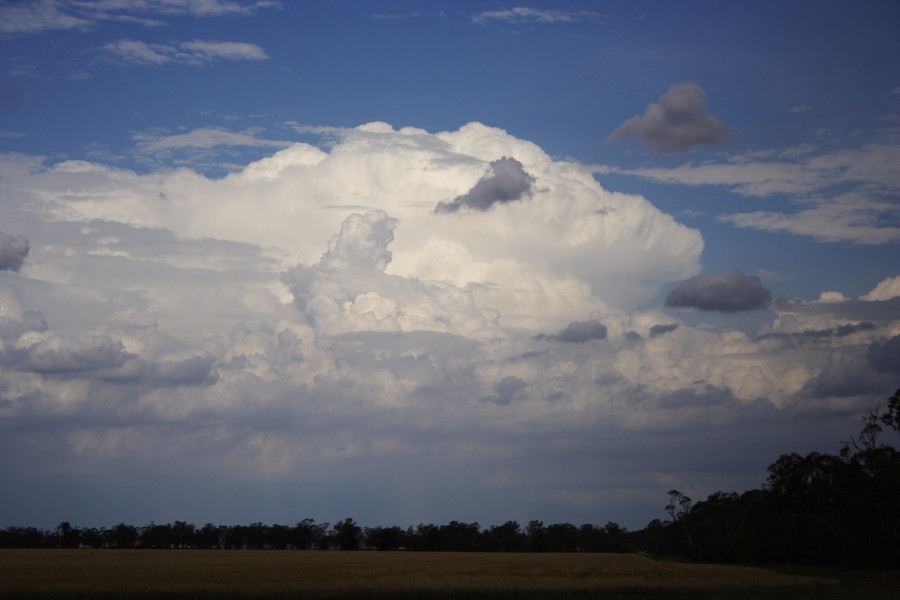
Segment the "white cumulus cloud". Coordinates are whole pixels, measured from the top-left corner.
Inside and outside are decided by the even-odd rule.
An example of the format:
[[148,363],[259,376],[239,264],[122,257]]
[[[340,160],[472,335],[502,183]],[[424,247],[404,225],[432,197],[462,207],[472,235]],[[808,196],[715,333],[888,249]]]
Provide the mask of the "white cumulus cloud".
[[[757,486],[775,444],[822,438],[821,426],[785,433],[779,428],[791,414],[814,414],[818,424],[845,426],[847,413],[870,404],[890,379],[900,326],[892,281],[875,286],[870,299],[773,303],[774,321],[757,334],[702,330],[652,305],[662,290],[698,274],[703,238],[640,196],[606,191],[585,165],[552,159],[538,145],[476,122],[444,133],[372,123],[351,129],[328,129],[322,147],[296,142],[217,180],[185,168],[141,174],[86,161],[49,162],[35,157],[0,156],[0,184],[14,265],[27,239],[28,268],[0,270],[0,450],[5,464],[39,469],[57,489],[97,478],[96,493],[113,516],[118,505],[165,519],[228,521],[207,499],[230,490],[250,490],[285,502],[260,508],[259,520],[294,518],[298,501],[317,519],[339,511],[365,521],[365,510],[402,524],[458,518],[532,518],[553,505],[552,519],[581,519],[585,497],[606,514],[648,514],[671,487],[697,486],[699,468],[715,491],[725,477],[736,486]],[[198,130],[179,137],[159,135],[159,151],[186,145],[253,142],[257,134]],[[741,468],[714,463],[722,437],[745,447],[766,438]],[[434,207],[474,193],[480,199],[521,198],[488,204],[490,209],[436,212]],[[732,276],[725,289],[758,303],[766,293],[752,278]],[[160,489],[183,489],[175,514],[164,513]],[[500,191],[487,184],[503,158]],[[28,502],[8,518],[29,521]],[[148,489],[143,473],[160,472]],[[510,495],[524,499],[511,514]],[[49,488],[30,490],[55,499]],[[700,292],[718,282],[705,278]],[[604,474],[587,482],[585,472]]]

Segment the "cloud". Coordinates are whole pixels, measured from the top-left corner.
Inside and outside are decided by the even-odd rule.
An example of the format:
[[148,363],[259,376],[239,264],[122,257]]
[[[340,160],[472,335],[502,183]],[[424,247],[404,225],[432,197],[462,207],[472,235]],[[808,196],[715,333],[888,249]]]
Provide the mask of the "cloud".
[[686,152],[698,145],[724,147],[729,139],[723,121],[708,112],[706,106],[706,93],[698,84],[688,82],[675,84],[655,103],[648,105],[643,116],[635,116],[621,124],[608,138],[612,141],[638,139],[644,147],[669,153]]
[[665,299],[666,306],[677,308],[691,308],[704,311],[737,312],[767,308],[771,302],[771,291],[763,287],[759,278],[755,276],[746,276],[739,268],[727,273],[710,273],[694,276],[684,281],[668,293]]
[[7,3],[0,7],[0,32],[7,34],[17,34],[40,33],[46,31],[83,28],[89,27],[93,21],[73,15],[68,12],[65,6],[54,0],[38,0],[34,2],[14,3]]
[[874,343],[868,347],[867,358],[871,366],[877,371],[881,373],[894,374],[900,374],[900,335],[896,335],[883,343]]
[[279,7],[280,2],[262,0],[252,1],[230,0],[136,0],[129,2],[114,0],[37,0],[29,2],[10,3],[0,6],[0,32],[8,34],[34,34],[57,30],[86,29],[97,26],[105,21],[133,22],[147,26],[157,26],[164,23],[141,15],[151,15],[209,17],[251,15],[261,9]]
[[493,389],[496,393],[491,396],[484,398],[483,400],[497,405],[504,406],[509,405],[516,397],[521,392],[527,388],[527,383],[518,377],[512,376],[506,376],[494,385]]
[[900,242],[900,227],[884,224],[886,220],[900,215],[900,210],[891,201],[879,200],[855,194],[844,194],[835,198],[817,199],[802,203],[810,207],[791,213],[760,211],[723,215],[719,220],[731,223],[739,227],[771,232],[779,232],[808,237],[824,242],[847,242],[864,245],[882,245]]
[[584,21],[599,22],[606,21],[610,16],[596,11],[582,10],[575,11],[551,9],[540,9],[525,7],[513,7],[515,8],[493,11],[486,11],[472,16],[472,23],[484,25],[493,21],[498,21],[511,24],[538,23],[542,24],[557,23],[568,23]]
[[[338,132],[325,150],[306,144],[295,144],[216,181],[183,170],[169,177],[158,174],[143,176],[86,162],[70,161],[39,169],[35,177],[52,190],[34,201],[63,219],[116,221],[142,227],[166,228],[180,236],[230,240],[275,247],[296,263],[314,264],[348,215],[378,209],[398,221],[389,274],[449,283],[472,294],[478,304],[504,313],[505,322],[545,331],[557,329],[594,311],[658,294],[661,285],[696,274],[703,241],[698,232],[682,225],[639,196],[604,191],[584,166],[550,159],[539,147],[493,128],[474,123],[455,131],[432,134],[411,128],[396,131],[385,124],[372,124]],[[500,155],[516,160],[502,162],[510,176],[499,180],[518,182],[521,190],[533,176],[529,201],[506,202],[489,211],[461,210],[451,219],[433,209],[449,198],[472,197],[472,190],[487,190],[480,199],[498,191],[490,184],[478,185]],[[221,138],[207,134],[142,139],[164,157],[172,146]],[[101,190],[108,185],[125,185],[132,191],[114,200]],[[85,191],[74,197],[66,194],[64,181],[78,181]],[[597,261],[597,256],[614,256],[618,259]]]
[[600,322],[595,320],[587,321],[572,322],[556,334],[548,335],[540,334],[534,338],[570,343],[582,343],[594,340],[601,340],[607,338],[608,328]]
[[83,341],[70,342],[58,336],[53,336],[39,342],[29,348],[27,356],[18,367],[23,370],[46,374],[64,374],[115,368],[122,366],[128,357],[121,342],[112,340],[105,336],[101,336]]
[[677,323],[675,324],[664,324],[654,325],[650,327],[649,333],[651,337],[654,337],[667,334],[676,330],[679,326]]
[[900,276],[890,277],[878,283],[874,289],[864,295],[860,296],[860,300],[869,301],[889,300],[900,296]]
[[256,45],[242,42],[227,42],[195,40],[186,42],[167,44],[150,44],[137,40],[124,39],[104,45],[103,50],[125,63],[149,66],[176,63],[201,66],[220,60],[267,60],[268,56],[263,49]]
[[182,133],[173,133],[158,129],[135,133],[131,137],[136,143],[136,161],[143,165],[158,168],[174,165],[190,166],[198,170],[209,171],[232,171],[242,168],[234,164],[235,154],[240,150],[264,148],[285,148],[291,145],[292,141],[261,138],[262,129],[250,128],[240,131],[231,131],[221,128],[198,128]]
[[674,168],[646,168],[626,170],[598,166],[594,171],[630,175],[665,183],[725,186],[741,196],[758,197],[789,196],[793,210],[740,212],[722,215],[719,220],[741,227],[804,236],[827,242],[847,242],[869,245],[896,243],[900,238],[900,229],[894,224],[900,216],[900,209],[893,199],[900,190],[900,173],[893,167],[900,159],[900,145],[889,139],[830,153],[815,152],[812,148],[792,149],[776,152],[761,152],[735,157],[724,163],[685,164]]
[[365,331],[410,332],[423,330],[448,333],[481,339],[501,336],[494,311],[477,306],[470,292],[445,283],[429,282],[384,273],[393,258],[388,246],[393,240],[397,221],[382,211],[371,211],[363,215],[354,212],[342,223],[340,233],[329,241],[327,250],[316,264],[310,267],[300,265],[286,272],[283,279],[293,295],[295,303],[310,325],[326,335]]
[[436,212],[441,213],[457,212],[465,207],[480,211],[486,211],[496,204],[502,204],[518,200],[525,196],[530,194],[535,178],[526,172],[520,162],[512,158],[503,157],[490,163],[490,172],[477,182],[474,187],[465,194],[457,197],[452,202],[439,202],[436,208]]
[[860,332],[874,331],[880,328],[874,323],[865,321],[858,323],[846,323],[832,328],[785,332],[770,332],[759,335],[756,339],[761,340],[776,338],[785,339],[791,339],[801,342],[808,340],[819,340],[823,338],[841,338],[853,335]]
[[22,236],[14,236],[0,231],[0,271],[20,271],[28,254],[29,250],[28,240]]
[[411,12],[397,13],[374,13],[370,15],[372,19],[381,20],[400,20],[423,17],[423,13],[416,11],[409,11]]
[[[32,248],[24,274],[0,272],[0,477],[21,496],[2,495],[0,509],[17,523],[63,513],[79,522],[173,520],[240,522],[248,519],[238,506],[256,506],[252,519],[280,522],[294,517],[298,501],[317,520],[352,514],[362,523],[447,521],[453,518],[588,521],[584,506],[641,527],[673,486],[693,495],[759,485],[774,447],[817,447],[841,438],[863,410],[881,397],[893,375],[876,371],[866,353],[900,334],[897,299],[775,302],[760,332],[718,331],[676,322],[655,304],[662,289],[699,273],[703,239],[642,197],[604,190],[586,165],[554,159],[535,144],[479,123],[439,133],[372,122],[349,129],[325,128],[322,144],[292,143],[215,180],[183,167],[139,173],[94,162],[0,155],[5,215]],[[435,213],[436,204],[472,194],[500,156],[528,179],[528,199],[449,215]],[[262,139],[261,131],[196,130],[140,137],[158,153]],[[58,492],[91,493],[98,501],[73,508]],[[740,302],[767,290],[758,285],[737,286]],[[210,506],[208,497],[231,490],[238,501]],[[878,298],[890,294],[888,284],[872,284]],[[182,490],[176,502],[160,488]],[[510,514],[510,495],[524,499]],[[712,294],[720,308],[729,294]],[[584,472],[602,473],[585,485]],[[259,505],[259,493],[276,501]]]

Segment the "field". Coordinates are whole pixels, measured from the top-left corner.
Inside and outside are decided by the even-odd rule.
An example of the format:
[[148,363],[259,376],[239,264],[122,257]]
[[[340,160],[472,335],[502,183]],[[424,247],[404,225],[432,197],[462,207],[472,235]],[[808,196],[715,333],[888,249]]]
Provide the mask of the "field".
[[894,598],[897,587],[787,574],[759,568],[689,564],[654,560],[640,555],[586,554],[524,554],[373,552],[147,550],[0,550],[0,598],[196,598],[407,599],[484,598],[488,599],[687,598],[795,598],[799,599]]

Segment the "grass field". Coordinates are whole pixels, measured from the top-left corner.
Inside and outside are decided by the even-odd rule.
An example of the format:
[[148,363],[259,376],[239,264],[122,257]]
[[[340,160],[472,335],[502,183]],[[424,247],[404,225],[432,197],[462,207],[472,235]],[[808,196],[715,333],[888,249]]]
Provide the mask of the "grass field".
[[384,599],[388,598],[583,599],[699,598],[712,600],[723,598],[787,598],[806,599],[895,598],[897,587],[781,573],[759,568],[692,564],[658,561],[640,555],[604,554],[526,554],[374,552],[142,550],[0,550],[0,598],[221,598]]

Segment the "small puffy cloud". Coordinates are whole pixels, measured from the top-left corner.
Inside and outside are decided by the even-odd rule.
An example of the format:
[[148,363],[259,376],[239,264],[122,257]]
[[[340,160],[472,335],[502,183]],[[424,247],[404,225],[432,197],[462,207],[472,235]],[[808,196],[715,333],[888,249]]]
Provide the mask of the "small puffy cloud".
[[860,297],[860,300],[869,301],[878,301],[889,300],[893,298],[900,297],[900,276],[888,278],[878,283],[874,289],[866,294]]
[[104,45],[103,50],[125,63],[150,66],[174,63],[202,66],[220,60],[265,60],[269,57],[261,47],[251,43],[194,40],[187,42],[164,44],[149,44],[139,40],[124,39]]
[[673,85],[658,101],[647,106],[644,115],[634,117],[624,122],[608,139],[615,141],[630,139],[638,139],[644,147],[665,152],[686,152],[698,145],[722,147],[726,145],[728,138],[723,121],[706,110],[706,92],[696,83],[687,82]]
[[512,24],[539,23],[569,23],[583,21],[592,21],[597,22],[606,20],[608,15],[594,11],[584,10],[575,10],[539,9],[527,7],[513,7],[515,8],[493,11],[488,11],[476,14],[472,18],[472,23],[484,25],[492,21],[497,21]]
[[665,299],[665,306],[677,308],[689,308],[704,311],[737,312],[764,309],[770,305],[772,298],[771,291],[763,287],[759,278],[755,276],[746,276],[739,268],[727,273],[710,273],[694,276],[682,282],[679,286],[668,293]]
[[606,338],[608,333],[607,327],[599,321],[595,320],[572,322],[559,332],[551,335],[539,334],[535,339],[544,339],[552,341],[571,343],[582,343],[594,340],[601,340]]
[[821,293],[818,300],[819,302],[828,303],[844,302],[849,299],[842,293],[837,291],[827,291]]
[[463,208],[469,208],[480,211],[486,211],[496,204],[502,204],[515,201],[530,193],[535,178],[524,170],[522,163],[513,158],[503,157],[490,163],[490,172],[477,182],[475,186],[465,194],[456,198],[450,202],[440,202],[436,208],[436,212],[443,213],[457,212]]
[[0,231],[0,271],[13,271],[18,272],[24,263],[29,251],[29,245],[28,241],[25,237],[12,235]]

